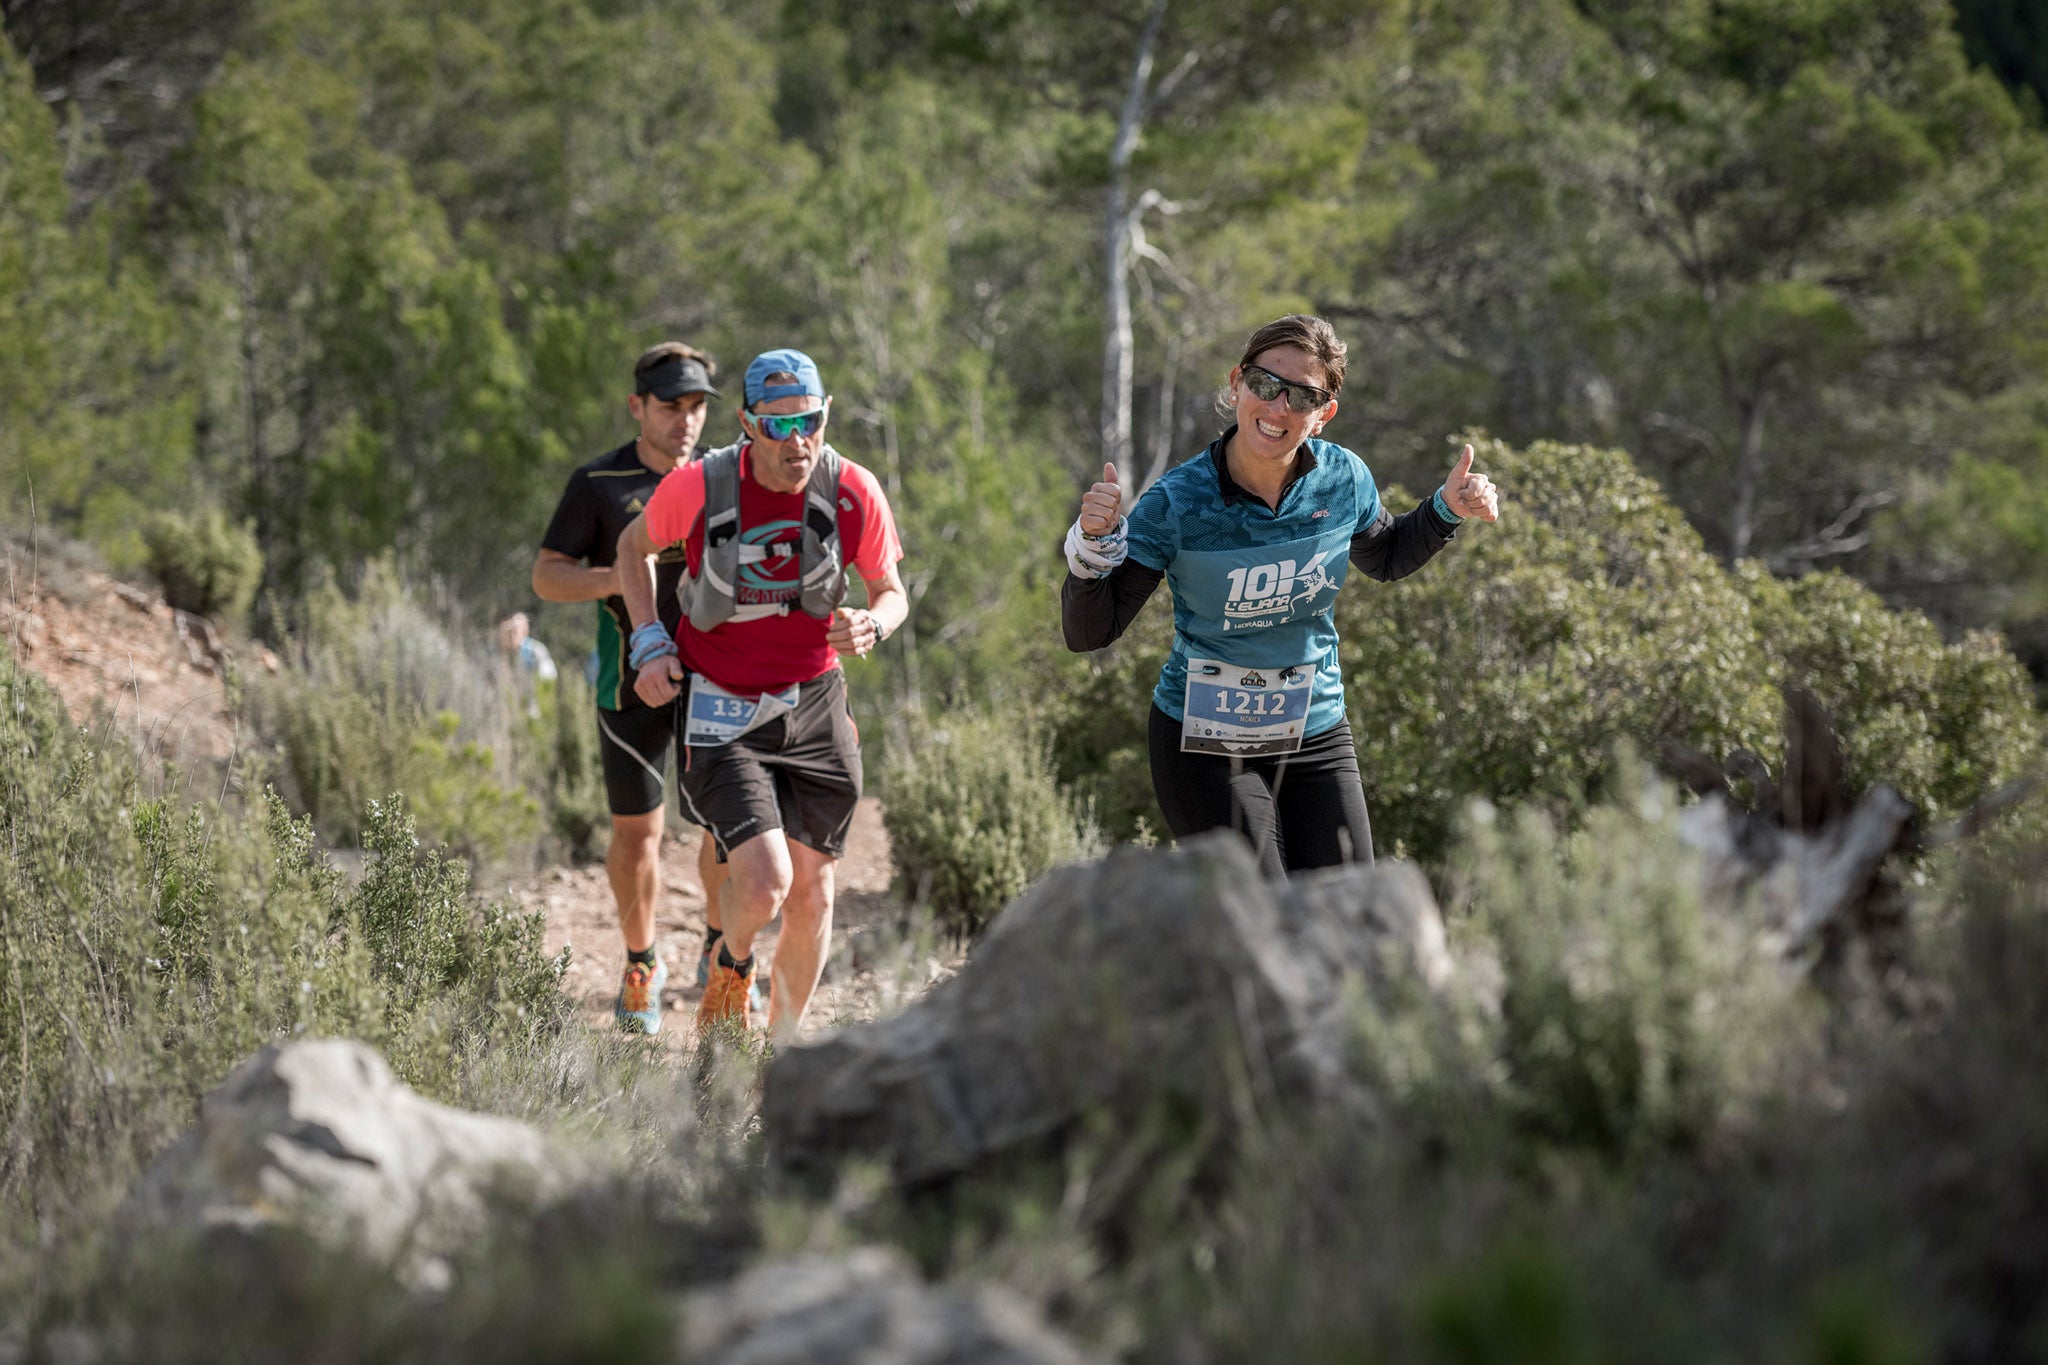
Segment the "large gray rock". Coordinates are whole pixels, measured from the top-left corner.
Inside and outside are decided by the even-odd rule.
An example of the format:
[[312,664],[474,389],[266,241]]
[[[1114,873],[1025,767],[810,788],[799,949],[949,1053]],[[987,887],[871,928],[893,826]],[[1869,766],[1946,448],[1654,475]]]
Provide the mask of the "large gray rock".
[[426,1100],[398,1081],[378,1052],[359,1042],[336,1039],[267,1046],[245,1060],[202,1103],[199,1123],[154,1163],[131,1196],[127,1212],[133,1223],[205,1234],[259,1233],[286,1226],[392,1264],[404,1277],[432,1283],[446,1273],[438,1258],[481,1225],[495,1196],[539,1197],[560,1189],[564,1176],[539,1131],[516,1121],[464,1112]]
[[713,1365],[977,1365],[1083,1365],[1087,1358],[1019,1298],[995,1287],[928,1287],[902,1254],[878,1248],[861,1248],[842,1258],[802,1257],[759,1266],[729,1283],[689,1295],[684,1302],[684,1358]]
[[1265,880],[1241,838],[1216,834],[1171,851],[1124,849],[1099,863],[1055,871],[1000,913],[959,974],[892,1019],[848,1030],[779,1056],[767,1074],[761,1114],[773,1162],[794,1173],[824,1171],[846,1156],[882,1157],[905,1186],[937,1182],[1058,1138],[1094,1113],[1136,1123],[1165,1102],[1225,1122],[1246,1099],[1321,1102],[1346,1091],[1345,1024],[1349,993],[1392,977],[1440,986],[1452,973],[1439,913],[1419,871],[1406,864],[1338,868],[1280,883]]

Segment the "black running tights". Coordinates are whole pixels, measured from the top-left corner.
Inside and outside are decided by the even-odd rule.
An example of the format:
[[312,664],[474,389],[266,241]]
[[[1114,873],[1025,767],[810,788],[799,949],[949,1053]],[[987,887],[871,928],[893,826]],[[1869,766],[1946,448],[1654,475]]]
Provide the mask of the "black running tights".
[[1368,813],[1350,729],[1344,722],[1306,739],[1298,752],[1278,757],[1245,759],[1182,751],[1182,725],[1153,705],[1148,720],[1148,746],[1154,790],[1169,830],[1178,840],[1219,827],[1236,829],[1250,841],[1263,870],[1269,877],[1348,862],[1373,862]]

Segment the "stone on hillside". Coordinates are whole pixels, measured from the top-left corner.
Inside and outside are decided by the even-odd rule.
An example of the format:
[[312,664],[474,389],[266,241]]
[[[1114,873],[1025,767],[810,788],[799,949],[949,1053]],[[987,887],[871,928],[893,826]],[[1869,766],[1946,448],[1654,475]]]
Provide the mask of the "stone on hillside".
[[1083,1365],[1087,1358],[1020,1299],[998,1288],[928,1287],[902,1254],[879,1248],[861,1248],[842,1258],[803,1257],[762,1265],[721,1286],[692,1293],[684,1302],[683,1355],[713,1365],[854,1365],[858,1362],[887,1361],[895,1365],[943,1365],[968,1361],[1002,1365]]
[[560,1188],[561,1171],[538,1131],[514,1120],[463,1112],[425,1099],[398,1081],[378,1052],[359,1042],[332,1038],[267,1046],[239,1065],[203,1102],[198,1124],[159,1158],[131,1196],[128,1215],[139,1223],[206,1234],[257,1234],[285,1226],[392,1264],[407,1279],[431,1282],[446,1272],[437,1259],[481,1225],[494,1196],[539,1197]]
[[1218,833],[1171,851],[1122,849],[1099,863],[1056,870],[1001,912],[957,975],[901,1014],[780,1055],[767,1074],[761,1115],[774,1162],[791,1172],[822,1172],[849,1156],[881,1157],[906,1186],[943,1181],[1007,1154],[1034,1150],[1071,1132],[1092,1113],[1136,1123],[1167,1102],[1228,1124],[1247,1096],[1310,1104],[1352,1097],[1345,1063],[1347,995],[1393,976],[1438,987],[1452,974],[1440,916],[1421,873],[1402,863],[1335,868],[1283,882],[1266,881],[1241,838]]

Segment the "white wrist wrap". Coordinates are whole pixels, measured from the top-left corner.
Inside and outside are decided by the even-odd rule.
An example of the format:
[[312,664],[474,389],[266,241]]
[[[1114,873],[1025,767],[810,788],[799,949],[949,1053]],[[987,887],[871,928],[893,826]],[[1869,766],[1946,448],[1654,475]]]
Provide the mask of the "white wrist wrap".
[[1070,571],[1076,576],[1087,580],[1103,577],[1125,560],[1127,553],[1127,522],[1120,517],[1117,525],[1109,534],[1100,537],[1090,536],[1081,530],[1078,519],[1068,530],[1064,548]]

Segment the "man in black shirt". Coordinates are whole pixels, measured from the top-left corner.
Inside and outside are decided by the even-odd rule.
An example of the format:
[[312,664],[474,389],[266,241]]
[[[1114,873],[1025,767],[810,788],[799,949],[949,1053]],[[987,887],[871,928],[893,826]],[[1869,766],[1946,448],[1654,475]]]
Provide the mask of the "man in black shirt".
[[[599,601],[597,701],[600,747],[612,819],[612,839],[606,862],[628,956],[614,1012],[621,1026],[651,1034],[658,1032],[667,967],[654,951],[654,920],[660,893],[658,852],[663,832],[665,786],[673,740],[676,703],[650,708],[635,694],[626,656],[631,623],[616,583],[615,550],[618,533],[639,514],[663,476],[692,457],[708,416],[715,363],[702,352],[677,341],[648,349],[636,363],[628,408],[640,430],[634,440],[576,469],[555,511],[533,566],[532,586],[541,599],[559,602]],[[662,552],[656,564],[658,606],[664,624],[673,632],[680,611],[674,589],[685,568],[681,544]],[[715,938],[719,922],[717,897],[722,870],[700,850],[699,864],[707,897],[707,924]]]

